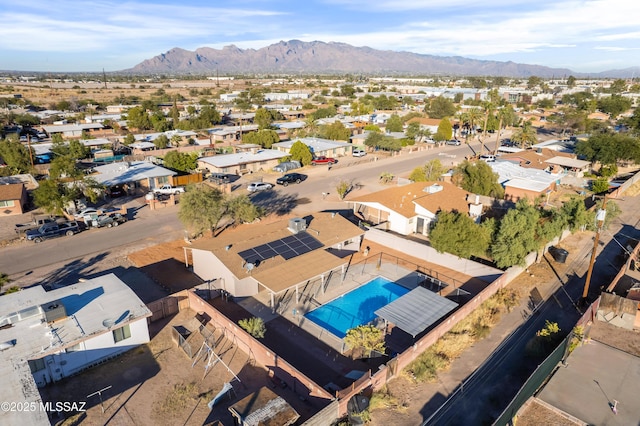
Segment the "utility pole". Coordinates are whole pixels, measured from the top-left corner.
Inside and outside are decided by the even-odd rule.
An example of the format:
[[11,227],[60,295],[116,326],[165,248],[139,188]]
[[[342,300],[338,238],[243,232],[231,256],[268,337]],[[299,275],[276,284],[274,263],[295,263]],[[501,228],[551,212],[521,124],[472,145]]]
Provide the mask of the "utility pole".
[[34,168],[34,162],[33,153],[31,147],[31,135],[29,134],[27,134],[27,142],[30,160],[32,169]]
[[600,232],[604,224],[605,219],[606,215],[606,206],[607,198],[605,194],[602,206],[598,211],[596,215],[596,233],[594,239],[594,244],[586,278],[583,291],[581,302],[583,306],[586,306],[587,299],[589,288],[591,278],[596,255],[596,253],[599,241]]

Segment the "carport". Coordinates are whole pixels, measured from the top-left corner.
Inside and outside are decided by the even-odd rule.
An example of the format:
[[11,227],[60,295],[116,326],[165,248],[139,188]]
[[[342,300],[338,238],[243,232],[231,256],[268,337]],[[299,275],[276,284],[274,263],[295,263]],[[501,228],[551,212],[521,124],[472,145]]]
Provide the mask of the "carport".
[[456,308],[458,304],[423,287],[417,287],[408,293],[387,305],[375,311],[375,315],[385,320],[385,328],[388,323],[391,323],[405,332],[411,335],[413,338],[438,321]]

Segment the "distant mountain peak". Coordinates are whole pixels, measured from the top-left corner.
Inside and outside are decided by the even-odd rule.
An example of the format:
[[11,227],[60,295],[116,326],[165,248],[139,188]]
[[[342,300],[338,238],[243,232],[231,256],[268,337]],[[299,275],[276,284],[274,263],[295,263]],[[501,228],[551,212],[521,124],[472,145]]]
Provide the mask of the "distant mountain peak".
[[471,59],[459,56],[449,57],[403,52],[377,50],[369,47],[355,47],[341,42],[303,41],[294,39],[277,43],[258,49],[242,49],[233,44],[225,46],[221,49],[201,47],[193,51],[175,47],[166,52],[147,60],[124,72],[139,74],[203,74],[218,72],[231,74],[262,73],[338,74],[353,73],[376,75],[422,75],[477,76],[499,76],[521,78],[536,76],[543,78],[576,76],[577,77],[607,77],[622,78],[640,75],[640,68],[636,67],[593,74],[578,73],[566,68],[553,68],[537,65]]

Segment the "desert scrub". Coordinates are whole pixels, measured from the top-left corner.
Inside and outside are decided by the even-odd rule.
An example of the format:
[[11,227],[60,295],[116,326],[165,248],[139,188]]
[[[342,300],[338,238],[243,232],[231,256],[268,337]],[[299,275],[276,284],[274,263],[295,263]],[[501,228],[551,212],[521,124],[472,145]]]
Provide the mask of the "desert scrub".
[[438,372],[446,370],[454,359],[458,358],[462,353],[476,342],[484,338],[490,333],[491,329],[500,319],[503,312],[510,311],[517,302],[517,294],[510,290],[502,289],[482,304],[457,324],[414,360],[405,370],[416,382],[427,382],[436,380]]
[[399,405],[398,400],[395,396],[391,394],[386,385],[379,390],[373,393],[370,399],[369,410],[372,411],[378,409],[393,409],[404,408],[403,406]]

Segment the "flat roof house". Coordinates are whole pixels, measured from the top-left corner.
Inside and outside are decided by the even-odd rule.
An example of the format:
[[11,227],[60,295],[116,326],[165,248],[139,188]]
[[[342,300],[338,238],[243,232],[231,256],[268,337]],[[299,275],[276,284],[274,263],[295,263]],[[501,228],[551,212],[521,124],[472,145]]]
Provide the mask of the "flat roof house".
[[363,230],[338,214],[329,212],[317,212],[305,218],[286,219],[271,223],[243,225],[232,231],[226,231],[215,238],[199,240],[184,249],[192,252],[194,272],[205,281],[213,282],[214,286],[239,297],[253,296],[262,291],[268,291],[271,295],[272,308],[275,296],[290,289],[297,289],[311,279],[318,277],[326,278],[332,270],[346,267],[349,261],[349,255],[358,251],[364,234]]
[[350,153],[353,147],[351,143],[331,140],[318,138],[297,138],[294,140],[280,142],[273,144],[272,147],[288,154],[291,148],[295,142],[300,141],[309,147],[314,156],[322,156],[333,157],[344,156]]
[[[128,286],[113,274],[109,274],[48,292],[41,286],[33,287],[0,297],[0,351],[3,360],[0,364],[0,375],[4,382],[0,389],[0,401],[40,404],[41,398],[37,388],[75,374],[150,341],[146,318],[152,315],[150,311]],[[44,410],[7,412],[2,412],[1,423],[6,424],[50,425],[47,414]]]
[[227,173],[239,175],[255,172],[262,170],[270,170],[279,163],[279,159],[286,157],[288,154],[277,150],[269,149],[262,149],[253,151],[246,151],[230,154],[224,154],[207,157],[203,157],[198,160],[198,167],[201,169],[207,169],[212,173]]
[[139,188],[147,190],[171,183],[171,177],[178,173],[146,161],[133,161],[131,162],[122,162],[112,163],[100,166],[94,168],[95,174],[91,175],[95,180],[107,186],[124,185],[128,185],[132,188]]

